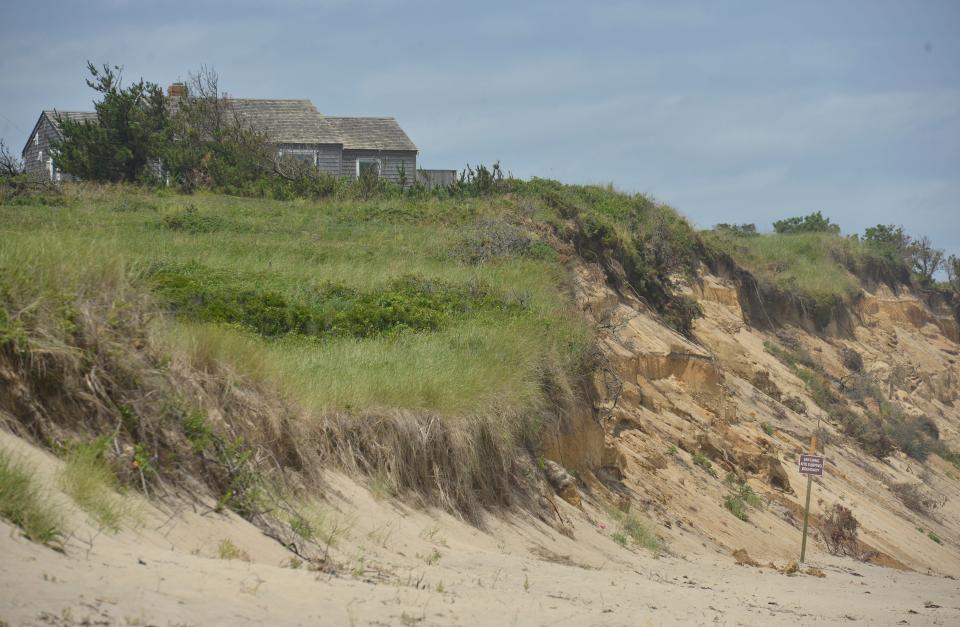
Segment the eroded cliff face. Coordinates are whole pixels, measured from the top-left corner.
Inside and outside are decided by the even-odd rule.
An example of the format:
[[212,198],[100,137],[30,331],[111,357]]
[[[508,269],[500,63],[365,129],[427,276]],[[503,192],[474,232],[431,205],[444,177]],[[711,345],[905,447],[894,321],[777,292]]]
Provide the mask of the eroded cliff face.
[[[747,324],[741,302],[742,286],[706,272],[685,290],[704,308],[691,340],[669,329],[640,300],[611,290],[600,267],[581,263],[574,268],[576,304],[597,326],[600,367],[595,371],[593,409],[568,416],[545,455],[578,472],[586,490],[645,510],[677,553],[745,549],[760,563],[797,557],[806,480],[797,470],[797,459],[819,424],[821,451],[828,459],[824,478],[814,482],[811,521],[814,551],[826,551],[821,529],[825,515],[836,503],[850,509],[859,522],[860,557],[878,564],[960,575],[960,469],[933,453],[923,463],[897,450],[882,458],[867,452],[851,431],[850,421],[868,422],[871,413],[895,406],[910,423],[922,424],[952,450],[960,448],[959,368],[956,319],[931,309],[913,294],[864,291],[856,306],[845,313],[845,325],[814,335],[807,325],[773,324],[765,331]],[[834,404],[825,411],[823,398],[783,354],[802,354],[833,390],[848,390],[853,379],[870,385],[876,399],[833,391]],[[764,501],[760,506],[744,505],[742,521],[724,503],[748,486]]]

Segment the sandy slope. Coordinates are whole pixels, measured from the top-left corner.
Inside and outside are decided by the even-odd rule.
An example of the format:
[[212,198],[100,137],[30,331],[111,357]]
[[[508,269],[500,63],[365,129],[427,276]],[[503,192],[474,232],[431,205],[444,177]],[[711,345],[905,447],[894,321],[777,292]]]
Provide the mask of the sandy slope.
[[[957,580],[894,570],[812,553],[826,577],[782,574],[773,569],[737,565],[729,556],[706,549],[682,557],[627,550],[614,543],[597,512],[580,512],[560,502],[573,527],[573,540],[526,516],[489,519],[489,528],[483,532],[447,515],[372,499],[367,491],[344,477],[332,477],[326,506],[332,519],[343,521],[345,529],[332,552],[335,573],[290,568],[291,553],[241,519],[182,503],[166,512],[142,500],[138,506],[142,524],[114,535],[98,531],[81,512],[70,509],[71,535],[64,554],[30,543],[7,525],[0,522],[0,618],[11,624],[176,624],[199,625],[252,624],[626,625],[718,622],[757,625],[848,621],[947,625],[960,623],[960,599]],[[39,467],[51,490],[58,460],[3,433],[0,443],[25,452]],[[226,560],[216,557],[218,544],[226,538],[247,555],[242,559]]]
[[[960,352],[957,329],[908,294],[865,293],[852,333],[817,336],[789,326],[770,334],[747,326],[731,282],[707,275],[691,290],[705,308],[693,342],[672,332],[642,305],[609,290],[598,268],[576,267],[576,304],[597,323],[604,368],[597,373],[595,406],[579,407],[545,439],[545,456],[578,473],[582,510],[555,498],[556,516],[545,522],[523,511],[489,517],[483,531],[448,515],[373,497],[361,484],[332,474],[319,506],[336,537],[322,570],[310,570],[288,550],[239,517],[214,513],[209,503],[185,501],[149,502],[132,494],[141,521],[114,535],[100,530],[56,488],[57,458],[0,431],[0,445],[17,449],[34,462],[54,499],[68,512],[69,535],[63,553],[30,543],[0,521],[0,620],[13,624],[317,624],[612,625],[713,623],[758,625],[854,622],[960,625],[960,472],[935,455],[923,464],[897,453],[882,461],[866,454],[816,407],[803,382],[763,347],[789,339],[805,348],[836,380],[846,375],[839,352],[850,347],[862,354],[867,370],[910,415],[927,415],[953,450],[960,449]],[[820,417],[827,432],[827,474],[815,487],[808,561],[825,575],[783,574],[775,568],[737,565],[730,553],[743,547],[755,561],[781,568],[797,557],[804,482],[794,463]],[[850,508],[858,518],[866,563],[828,555],[819,530],[821,516],[836,502]],[[667,543],[665,555],[621,547],[611,538],[617,526],[604,508],[625,503]],[[726,473],[737,474],[761,496],[765,504],[740,521],[724,508]],[[937,503],[928,512],[910,510],[896,497],[895,486],[914,483]],[[220,559],[218,547],[228,540],[241,559]],[[697,454],[711,457],[716,476],[692,462]]]

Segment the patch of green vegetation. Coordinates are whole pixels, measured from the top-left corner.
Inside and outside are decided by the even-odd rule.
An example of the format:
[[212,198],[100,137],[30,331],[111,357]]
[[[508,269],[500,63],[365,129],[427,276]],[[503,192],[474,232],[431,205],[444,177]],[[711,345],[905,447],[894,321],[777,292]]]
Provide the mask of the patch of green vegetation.
[[822,371],[822,367],[814,359],[809,353],[801,348],[783,348],[770,341],[764,341],[764,350],[795,371],[800,366],[804,367],[817,372]]
[[20,528],[24,535],[32,541],[48,545],[56,545],[63,534],[62,515],[43,492],[37,481],[35,470],[24,460],[8,449],[0,446],[0,516]]
[[938,544],[942,544],[942,540],[940,538],[935,532],[931,531],[929,531],[927,535],[931,540]]
[[519,301],[509,302],[493,294],[489,286],[482,284],[456,285],[414,277],[405,277],[395,280],[380,290],[364,292],[341,285],[328,285],[302,295],[303,300],[297,302],[279,292],[246,287],[245,282],[193,265],[176,268],[160,268],[148,275],[163,301],[181,317],[194,321],[239,325],[266,337],[294,334],[317,337],[349,337],[364,338],[405,331],[435,331],[449,324],[454,318],[493,312],[515,314],[523,308]]
[[611,537],[616,543],[625,548],[628,543],[628,539],[626,535],[623,531],[616,531],[611,534]]
[[745,503],[733,494],[728,494],[724,500],[724,507],[740,520],[747,521],[748,517]]
[[935,452],[940,457],[954,465],[960,471],[960,453],[952,451],[944,446],[939,446]]
[[[182,314],[162,330],[171,350],[187,350],[201,365],[224,361],[314,410],[426,409],[457,416],[492,406],[512,417],[536,412],[547,400],[541,381],[545,371],[576,373],[590,338],[589,328],[570,306],[565,285],[567,275],[559,257],[546,252],[498,258],[495,263],[465,264],[450,256],[471,224],[519,215],[523,199],[506,195],[274,201],[196,193],[189,198],[200,216],[222,216],[225,229],[191,234],[157,227],[155,215],[147,211],[112,211],[110,207],[128,197],[143,198],[143,190],[67,186],[65,193],[79,198],[66,208],[30,207],[28,211],[0,204],[0,269],[16,303],[32,303],[40,289],[46,298],[59,301],[94,295],[132,275],[134,283],[156,288],[157,300]],[[163,214],[180,211],[183,197],[160,195],[149,198]]]
[[727,476],[725,481],[728,485],[729,491],[724,500],[724,507],[740,520],[747,521],[749,508],[762,509],[764,505],[762,500],[747,483],[738,479],[732,474]]
[[769,436],[773,436],[775,432],[775,428],[771,424],[767,422],[761,423],[761,428],[764,433]]
[[704,469],[707,473],[716,478],[718,476],[717,471],[713,468],[713,464],[707,456],[700,452],[699,452],[693,455],[692,460],[694,464]]
[[161,223],[168,229],[192,234],[211,233],[223,230],[226,224],[225,220],[221,215],[213,214],[201,214],[195,205],[191,204],[179,211],[164,216]]
[[673,275],[694,276],[702,249],[702,241],[687,221],[674,210],[643,195],[617,192],[613,187],[565,185],[549,180],[535,178],[529,181],[511,181],[513,191],[522,198],[536,202],[539,219],[551,224],[560,225],[571,220],[576,226],[578,247],[600,261],[609,273],[617,274],[614,265],[622,268],[623,276],[611,276],[615,284],[644,298],[663,318],[666,323],[682,333],[689,335],[692,331],[692,321],[703,313],[699,305],[675,289]]
[[858,281],[837,259],[843,256],[850,245],[835,233],[813,232],[762,235],[755,237],[741,237],[726,231],[710,231],[702,234],[708,245],[728,254],[766,286],[801,299],[803,309],[821,326],[828,322],[835,308],[855,297],[860,289]]
[[65,492],[104,529],[113,532],[119,531],[123,525],[134,518],[134,513],[129,504],[125,503],[120,492],[122,486],[115,471],[107,457],[110,436],[105,436],[89,442],[73,442],[66,447],[64,458],[64,465],[59,478]]

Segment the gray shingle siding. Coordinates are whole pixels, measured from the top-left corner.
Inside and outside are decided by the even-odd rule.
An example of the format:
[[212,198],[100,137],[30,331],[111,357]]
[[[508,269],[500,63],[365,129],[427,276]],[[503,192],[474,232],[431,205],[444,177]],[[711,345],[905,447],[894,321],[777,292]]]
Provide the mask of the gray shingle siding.
[[402,163],[405,168],[408,185],[412,184],[416,177],[416,151],[359,150],[343,149],[341,175],[347,177],[356,177],[356,167],[357,159],[364,158],[372,158],[380,160],[380,167],[381,177],[399,184],[399,175],[397,169]]
[[318,171],[336,175],[340,175],[341,165],[341,159],[342,147],[338,144],[297,144],[285,143],[276,145],[278,155],[290,155],[291,153],[308,154],[312,154],[315,159],[315,163]]
[[[21,154],[27,173],[46,178],[51,178],[51,144],[62,139],[62,135],[57,124],[57,111],[43,111]],[[58,115],[77,120],[87,120],[96,119],[96,114],[91,112],[62,112]],[[75,180],[70,174],[60,172],[60,180],[67,181]],[[59,173],[54,164],[53,174]]]

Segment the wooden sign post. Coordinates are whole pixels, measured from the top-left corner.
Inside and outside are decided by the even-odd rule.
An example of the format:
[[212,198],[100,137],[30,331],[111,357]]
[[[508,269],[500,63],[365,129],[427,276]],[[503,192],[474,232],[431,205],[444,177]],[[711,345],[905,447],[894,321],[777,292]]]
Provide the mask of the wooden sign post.
[[807,475],[807,484],[805,505],[803,523],[802,541],[800,563],[804,564],[807,540],[808,523],[812,486],[812,482],[813,476],[822,476],[824,467],[824,457],[816,455],[817,441],[817,437],[815,433],[811,438],[809,454],[801,454],[799,462],[799,470],[801,474]]

